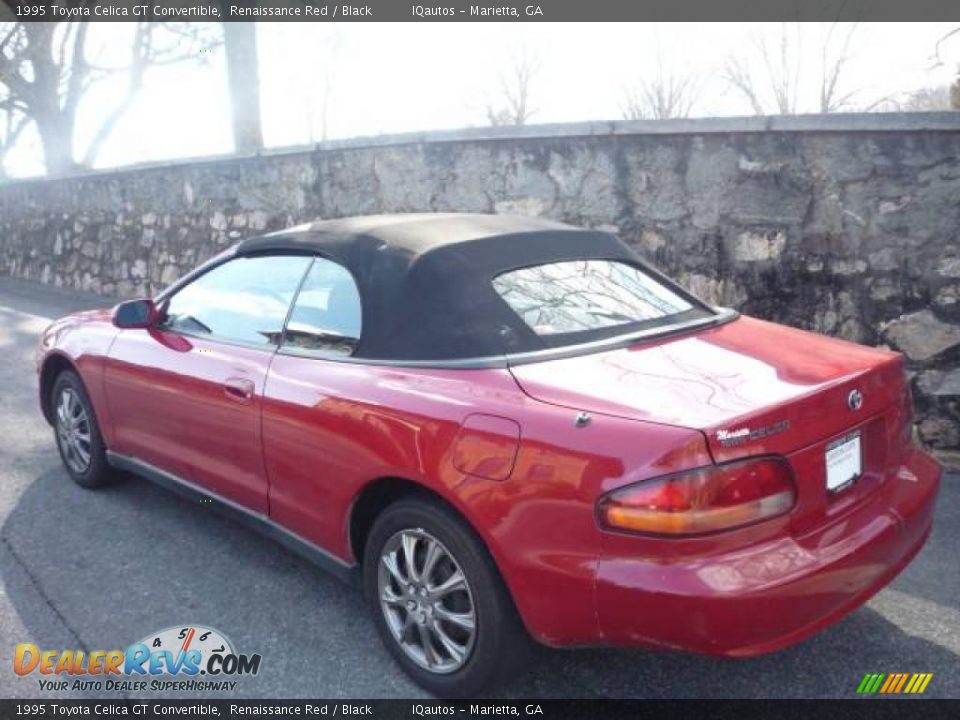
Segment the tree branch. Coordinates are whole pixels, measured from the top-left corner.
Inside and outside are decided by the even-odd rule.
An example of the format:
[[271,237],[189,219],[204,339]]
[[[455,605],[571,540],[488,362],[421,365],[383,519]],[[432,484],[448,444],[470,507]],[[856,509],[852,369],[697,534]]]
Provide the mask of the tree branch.
[[[64,111],[72,117],[75,113],[81,98],[89,86],[87,82],[89,70],[86,61],[86,39],[89,25],[85,22],[77,23],[77,29],[74,34],[72,56],[63,106]],[[65,37],[63,46],[65,49],[66,43]]]
[[722,74],[725,80],[745,97],[756,115],[764,115],[764,110],[756,91],[748,69],[744,65],[741,60],[735,57],[730,57],[727,61]]
[[934,67],[938,67],[944,64],[940,54],[942,45],[951,38],[960,34],[960,27],[957,27],[945,34],[936,42],[934,55],[935,61]]
[[152,43],[152,26],[150,22],[138,22],[132,46],[127,92],[110,113],[99,126],[85,153],[81,164],[86,167],[92,166],[98,155],[103,144],[112,133],[117,124],[130,108],[142,88],[147,65],[150,59]]

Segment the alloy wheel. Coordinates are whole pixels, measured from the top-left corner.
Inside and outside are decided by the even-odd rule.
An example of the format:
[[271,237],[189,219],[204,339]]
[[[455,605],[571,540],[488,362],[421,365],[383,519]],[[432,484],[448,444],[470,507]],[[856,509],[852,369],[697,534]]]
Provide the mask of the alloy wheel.
[[448,674],[460,669],[467,661],[473,648],[477,630],[475,605],[468,581],[456,559],[440,541],[422,529],[407,529],[393,534],[384,545],[378,570],[378,591],[381,607],[392,636],[407,656],[421,667],[433,673]]
[[60,394],[56,412],[56,431],[58,442],[65,462],[74,473],[82,474],[89,468],[91,460],[91,427],[87,411],[77,391],[67,386]]

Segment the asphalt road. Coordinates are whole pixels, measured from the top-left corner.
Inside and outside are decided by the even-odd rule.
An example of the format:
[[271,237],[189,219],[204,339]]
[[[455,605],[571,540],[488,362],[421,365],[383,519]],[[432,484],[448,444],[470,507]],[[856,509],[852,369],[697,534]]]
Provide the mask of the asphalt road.
[[[100,493],[75,487],[60,466],[51,431],[38,412],[33,356],[36,337],[50,319],[103,301],[0,278],[0,522],[0,697],[118,697],[117,693],[41,693],[35,675],[23,679],[12,672],[14,645],[30,641],[45,649],[109,649],[125,647],[155,631],[179,624],[202,624],[222,630],[240,652],[263,655],[260,673],[239,683],[232,697],[319,698],[425,697],[401,674],[381,647],[358,593],[277,545],[205,508],[135,478]],[[735,661],[632,650],[537,651],[528,672],[494,693],[502,697],[688,697],[852,697],[865,672],[934,672],[926,695],[960,698],[960,476],[945,479],[932,539],[911,566],[887,589],[842,622],[794,648],[761,658]]]

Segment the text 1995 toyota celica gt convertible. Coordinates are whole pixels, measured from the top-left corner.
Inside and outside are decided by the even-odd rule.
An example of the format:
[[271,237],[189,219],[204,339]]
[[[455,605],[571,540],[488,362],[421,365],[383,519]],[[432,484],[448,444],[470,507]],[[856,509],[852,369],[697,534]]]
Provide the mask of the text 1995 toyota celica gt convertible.
[[320,222],[240,242],[155,297],[61,319],[44,331],[39,355],[40,399],[69,475],[83,487],[105,486],[119,469],[216,502],[344,576],[359,576],[384,642],[396,660],[421,686],[441,695],[469,695],[515,666],[530,638],[551,646],[614,644],[746,657],[783,648],[840,619],[892,580],[919,551],[928,535],[941,472],[935,461],[911,443],[911,407],[901,356],[711,308],[648,266],[614,236],[537,219],[439,214],[382,216]]

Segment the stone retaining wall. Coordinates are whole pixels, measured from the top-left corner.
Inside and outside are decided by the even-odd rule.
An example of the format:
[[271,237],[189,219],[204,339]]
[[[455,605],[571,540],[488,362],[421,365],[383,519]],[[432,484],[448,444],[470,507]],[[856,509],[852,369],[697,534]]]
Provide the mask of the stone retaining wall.
[[736,307],[747,313],[871,344],[887,344],[906,353],[913,381],[919,435],[940,450],[960,447],[960,113],[629,122],[460,131],[339,142],[245,158],[219,158],[0,185],[0,274],[123,297],[153,293],[191,267],[244,236],[317,218],[400,211],[461,211],[536,214],[615,231],[641,253],[707,300]]

